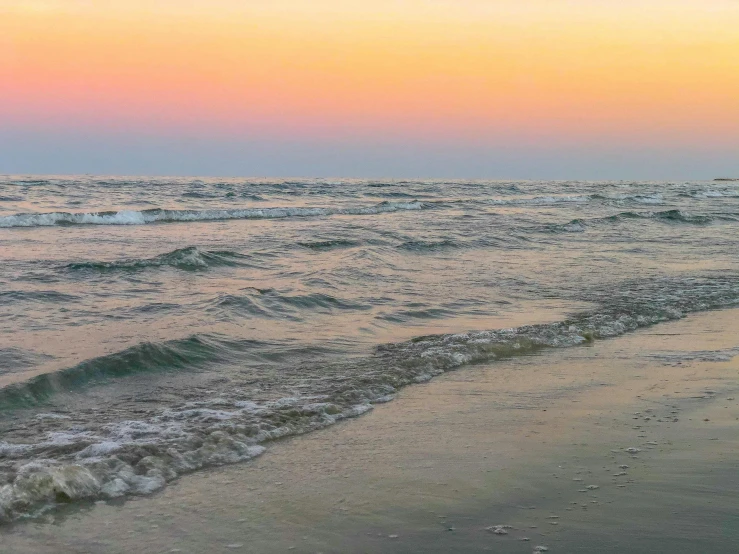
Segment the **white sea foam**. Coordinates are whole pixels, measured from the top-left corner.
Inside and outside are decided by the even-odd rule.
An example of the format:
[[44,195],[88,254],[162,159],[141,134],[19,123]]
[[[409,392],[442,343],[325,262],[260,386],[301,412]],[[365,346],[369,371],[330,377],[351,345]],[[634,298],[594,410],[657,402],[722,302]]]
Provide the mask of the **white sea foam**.
[[515,206],[518,205],[527,205],[536,206],[566,203],[582,203],[591,201],[592,197],[588,195],[563,195],[559,196],[545,196],[490,199],[484,202],[489,204],[502,206],[509,205]]
[[70,419],[70,417],[65,415],[52,413],[40,413],[35,416],[35,418],[41,420],[45,419],[49,420],[53,420]]
[[130,210],[106,212],[78,213],[64,212],[38,213],[27,213],[0,217],[0,228],[49,226],[60,225],[139,225],[162,222],[184,222],[241,219],[272,219],[296,217],[314,217],[338,215],[370,215],[405,211],[420,210],[424,205],[420,202],[388,202],[367,206],[357,206],[341,208],[317,207],[291,207],[233,209],[177,210],[156,209],[140,211]]
[[697,191],[692,193],[691,196],[698,198],[722,198],[726,197],[731,198],[739,197],[739,189],[734,190],[728,189],[722,190],[713,190]]

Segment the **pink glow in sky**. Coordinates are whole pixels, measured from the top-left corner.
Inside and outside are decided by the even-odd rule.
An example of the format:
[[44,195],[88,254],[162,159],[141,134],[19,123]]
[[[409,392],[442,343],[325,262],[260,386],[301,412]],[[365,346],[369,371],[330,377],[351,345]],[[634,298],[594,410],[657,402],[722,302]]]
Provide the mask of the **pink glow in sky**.
[[[0,172],[110,171],[132,173],[309,174],[313,172],[379,174],[403,173],[433,176],[432,172],[463,176],[565,176],[599,176],[613,176],[620,167],[624,176],[694,176],[739,170],[739,3],[726,1],[460,1],[250,1],[14,1],[0,0]],[[159,164],[151,154],[152,147],[161,151]],[[344,156],[331,166],[331,152]]]

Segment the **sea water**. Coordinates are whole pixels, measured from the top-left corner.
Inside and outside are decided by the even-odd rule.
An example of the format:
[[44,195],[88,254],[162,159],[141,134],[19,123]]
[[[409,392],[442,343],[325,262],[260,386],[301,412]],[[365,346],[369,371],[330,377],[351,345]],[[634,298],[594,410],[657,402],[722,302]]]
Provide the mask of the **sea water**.
[[583,345],[696,312],[739,306],[739,185],[729,182],[603,182],[148,178],[93,176],[1,176],[0,181],[0,522],[36,515],[59,504],[82,499],[106,499],[151,493],[186,472],[254,458],[274,439],[311,431],[366,412],[376,403],[390,401],[399,388],[459,367],[555,348]]

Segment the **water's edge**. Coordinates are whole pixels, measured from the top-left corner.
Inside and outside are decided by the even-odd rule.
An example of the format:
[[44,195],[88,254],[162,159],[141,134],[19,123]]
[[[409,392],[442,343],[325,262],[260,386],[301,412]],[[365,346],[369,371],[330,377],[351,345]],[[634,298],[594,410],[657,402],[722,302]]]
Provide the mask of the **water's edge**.
[[[340,364],[326,367],[322,380],[311,389],[311,394],[259,403],[240,398],[238,389],[210,400],[189,403],[178,408],[165,410],[150,419],[119,421],[48,433],[45,440],[32,444],[0,442],[0,462],[5,459],[6,484],[0,487],[0,523],[36,517],[56,506],[74,501],[119,498],[153,493],[180,476],[199,469],[248,460],[262,454],[268,441],[310,432],[368,412],[374,404],[390,401],[399,389],[469,364],[488,362],[545,349],[582,345],[598,339],[612,338],[659,323],[683,318],[689,313],[735,307],[739,302],[739,284],[729,278],[691,282],[693,291],[675,293],[672,287],[650,290],[648,295],[661,301],[648,303],[637,297],[627,306],[604,302],[600,310],[579,314],[561,322],[469,333],[420,337],[406,342],[379,347],[376,355],[360,362],[348,378]],[[43,418],[65,418],[56,414],[37,414]]]

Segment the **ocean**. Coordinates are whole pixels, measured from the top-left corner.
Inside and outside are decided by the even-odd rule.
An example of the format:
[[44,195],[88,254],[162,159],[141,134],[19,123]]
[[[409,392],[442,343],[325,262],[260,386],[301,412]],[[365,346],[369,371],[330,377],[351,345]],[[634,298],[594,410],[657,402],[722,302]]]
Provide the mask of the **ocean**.
[[32,517],[73,501],[105,500],[153,493],[183,474],[256,458],[274,440],[320,429],[371,410],[374,404],[390,401],[399,389],[457,368],[536,353],[546,358],[546,349],[581,347],[693,313],[739,306],[739,183],[715,181],[673,182],[490,181],[164,178],[88,176],[0,176],[0,522]]

